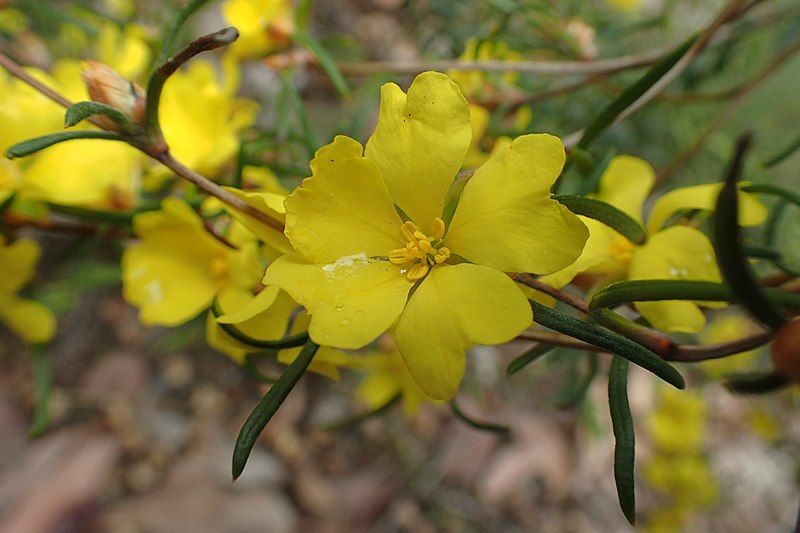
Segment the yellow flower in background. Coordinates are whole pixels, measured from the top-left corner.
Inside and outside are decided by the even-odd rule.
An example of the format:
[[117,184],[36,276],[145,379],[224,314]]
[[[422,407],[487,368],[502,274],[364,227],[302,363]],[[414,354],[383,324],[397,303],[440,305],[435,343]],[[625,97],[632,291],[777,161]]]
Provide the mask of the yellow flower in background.
[[367,405],[370,410],[377,410],[385,406],[397,397],[401,398],[404,414],[409,417],[417,413],[421,404],[432,401],[416,384],[406,368],[400,353],[395,349],[384,351],[372,351],[354,360],[354,366],[362,376],[356,391],[356,397]]
[[696,452],[701,450],[706,434],[706,403],[703,397],[698,394],[684,391],[679,391],[661,387],[659,393],[659,402],[646,424],[650,434],[652,443],[660,452],[675,454]]
[[[739,311],[727,311],[716,313],[703,330],[699,333],[698,338],[702,344],[715,344],[728,342],[754,334],[762,330],[756,324]],[[722,377],[728,374],[747,372],[755,370],[758,357],[758,349],[740,353],[720,359],[705,361],[699,365],[710,377]]]
[[102,25],[95,42],[96,60],[110,66],[126,79],[135,80],[144,76],[151,60],[151,51],[145,39],[144,29],[135,25],[131,25],[121,28],[113,23],[109,22]]
[[252,290],[258,286],[264,268],[255,238],[243,229],[238,229],[239,237],[231,230],[229,237],[239,248],[230,248],[208,233],[200,217],[183,200],[168,198],[162,204],[162,210],[138,214],[134,219],[134,232],[140,239],[126,248],[122,256],[123,282],[123,294],[126,300],[139,309],[141,321],[147,325],[175,326],[184,323],[208,308],[215,296],[226,302],[228,298],[243,302],[252,298]]
[[227,23],[237,28],[240,33],[239,39],[231,45],[231,55],[237,58],[253,58],[262,56],[278,48],[286,47],[290,42],[294,28],[292,0],[227,0],[222,5],[222,13]]
[[[494,60],[515,61],[523,59],[521,54],[509,48],[507,43],[500,41],[480,41],[476,38],[470,38],[465,45],[465,49],[458,59],[465,62]],[[480,70],[471,70],[451,69],[447,73],[459,86],[463,92],[469,99],[486,92],[495,90],[489,82],[497,77]],[[501,73],[499,79],[506,85],[514,85],[519,75],[514,72]]]
[[[587,273],[596,277],[598,286],[627,279],[687,279],[720,282],[721,278],[715,259],[713,247],[707,236],[697,229],[686,225],[664,226],[674,214],[685,209],[712,211],[721,184],[716,183],[676,189],[664,195],[655,202],[645,225],[650,234],[646,244],[637,245],[601,222],[582,217],[590,232],[590,237],[582,254],[577,261],[560,272],[540,278],[554,287],[564,286],[579,274]],[[599,189],[595,197],[616,207],[638,221],[642,222],[643,206],[655,180],[655,171],[646,161],[630,156],[618,156],[612,160],[600,180]],[[696,303],[688,301],[664,301],[660,302],[636,302],[635,307],[653,326],[664,331],[694,333],[700,331],[705,323],[705,317]],[[742,225],[758,225],[766,219],[766,209],[753,195],[740,193]],[[703,306],[712,307],[719,305],[704,301]]]
[[[263,283],[279,285],[312,314],[308,334],[319,344],[348,349],[362,348],[397,323],[395,336],[399,352],[414,381],[432,399],[450,399],[455,395],[465,368],[465,350],[474,344],[499,344],[513,338],[531,324],[531,310],[526,297],[504,272],[553,272],[575,261],[587,237],[587,230],[575,215],[550,198],[550,188],[562,168],[566,156],[560,140],[550,135],[527,135],[519,138],[480,167],[466,185],[448,228],[442,218],[444,201],[472,140],[469,106],[455,83],[441,73],[427,72],[417,76],[406,94],[395,84],[383,85],[378,124],[364,151],[359,142],[342,135],[318,151],[311,164],[312,175],[286,201],[286,234],[297,253],[278,258],[268,269]],[[395,206],[408,217],[404,222]]]
[[[209,311],[206,322],[206,337],[210,346],[228,356],[238,364],[244,364],[247,355],[259,351],[259,349],[239,341],[225,332],[220,324],[229,324],[248,337],[258,340],[277,340],[288,334],[295,334],[307,329],[309,318],[287,294],[275,286],[270,286],[255,295],[231,291],[221,292],[216,302],[223,313],[217,318]],[[310,365],[309,370],[335,380],[340,378],[339,368],[352,363],[353,357],[339,350],[321,346]],[[298,355],[302,347],[281,350],[276,357],[279,363],[290,364]],[[291,329],[287,334],[286,327],[291,321]]]
[[159,110],[162,131],[173,155],[185,165],[202,173],[213,175],[234,156],[239,146],[238,134],[243,129],[253,125],[258,108],[255,102],[235,97],[233,88],[227,88],[220,84],[213,66],[209,61],[195,60],[184,69],[175,73],[165,85]]
[[8,244],[4,237],[0,234],[0,321],[25,340],[32,343],[45,343],[52,339],[56,329],[56,318],[50,310],[40,303],[18,296],[17,292],[29,282],[35,273],[35,268],[40,255],[40,249],[37,243],[30,239],[20,239]]
[[642,5],[642,0],[606,0],[607,3],[614,8],[623,11],[632,12],[638,9]]

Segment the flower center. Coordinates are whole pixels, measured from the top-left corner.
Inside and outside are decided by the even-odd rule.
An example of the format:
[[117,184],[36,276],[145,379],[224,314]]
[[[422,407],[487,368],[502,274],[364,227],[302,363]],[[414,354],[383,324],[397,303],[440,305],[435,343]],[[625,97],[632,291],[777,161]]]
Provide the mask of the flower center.
[[415,223],[408,221],[401,226],[401,231],[405,246],[394,250],[389,253],[389,260],[394,264],[401,266],[401,273],[405,273],[408,280],[415,281],[424,277],[433,265],[442,263],[450,257],[450,250],[442,245],[442,240],[445,230],[444,220],[438,217],[433,220],[430,237],[424,234]]
[[634,250],[634,245],[626,238],[620,236],[611,243],[610,250],[613,256],[616,257],[619,262],[627,265],[632,258]]

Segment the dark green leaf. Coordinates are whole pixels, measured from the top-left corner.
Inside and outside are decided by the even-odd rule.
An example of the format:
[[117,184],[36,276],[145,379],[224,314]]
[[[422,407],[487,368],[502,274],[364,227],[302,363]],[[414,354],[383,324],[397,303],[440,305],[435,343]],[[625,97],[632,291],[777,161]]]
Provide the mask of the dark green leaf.
[[800,207],[800,194],[794,192],[776,185],[759,183],[761,184],[749,184],[741,186],[741,191],[751,193],[765,194],[779,197],[799,207]]
[[616,117],[642,96],[678,62],[695,42],[698,36],[694,35],[688,39],[654,65],[635,83],[623,91],[621,95],[605,108],[585,130],[577,146],[585,150],[600,134],[613,124]]
[[127,132],[135,131],[136,127],[126,116],[116,109],[108,105],[97,102],[89,101],[83,101],[75,104],[68,108],[65,115],[65,127],[68,128],[74,126],[83,120],[92,116],[101,115],[107,117]]
[[791,156],[795,152],[800,149],[800,134],[794,140],[789,143],[786,147],[762,163],[763,168],[769,168],[781,162]]
[[740,303],[757,319],[772,329],[779,329],[786,321],[771,301],[767,298],[752,269],[742,246],[741,229],[738,220],[738,183],[742,170],[744,156],[750,144],[750,137],[743,137],[737,144],[735,152],[723,186],[718,196],[712,220],[713,242],[717,260],[721,273]]
[[34,405],[33,419],[28,431],[29,436],[32,438],[38,437],[46,431],[50,424],[51,420],[50,404],[52,389],[52,374],[51,363],[46,350],[44,346],[36,345],[31,349]]
[[608,167],[611,161],[617,154],[616,148],[611,148],[606,153],[602,159],[595,165],[591,172],[582,182],[580,186],[580,194],[587,194],[596,191],[599,185],[600,179]]
[[118,134],[104,131],[94,130],[82,130],[76,131],[59,132],[31,139],[13,145],[6,149],[5,154],[9,159],[27,156],[54,145],[62,142],[79,139],[101,139],[119,141],[123,140]]
[[730,376],[725,385],[731,392],[739,394],[765,394],[774,392],[788,385],[788,380],[776,372],[768,372],[770,373],[753,374]]
[[742,250],[747,257],[753,258],[773,260],[780,260],[782,256],[779,252],[765,247],[753,245],[743,245]]
[[243,471],[252,449],[260,435],[274,414],[275,414],[304,373],[310,364],[319,347],[315,342],[309,340],[295,359],[284,371],[275,383],[266,393],[244,423],[237,438],[232,459],[232,475],[235,481]]
[[684,379],[677,370],[657,355],[634,341],[594,324],[576,319],[540,304],[532,301],[530,303],[534,311],[534,321],[544,326],[572,337],[594,345],[601,349],[621,356],[649,371],[677,388],[681,389],[685,387]]
[[294,31],[293,39],[304,45],[317,59],[320,66],[327,75],[334,86],[340,95],[345,96],[349,93],[349,88],[336,63],[321,43],[314,38],[308,33],[302,30]]
[[594,219],[610,227],[624,236],[633,243],[640,245],[647,241],[647,233],[641,225],[627,214],[614,206],[603,201],[586,197],[566,195],[558,195],[553,197],[575,214]]
[[614,460],[614,473],[619,503],[624,515],[631,525],[635,525],[636,519],[634,483],[635,437],[633,422],[628,401],[627,386],[628,361],[620,357],[615,356],[612,360],[609,372],[608,391],[609,405],[615,441]]
[[[628,303],[669,300],[707,301],[719,301],[732,302],[736,299],[730,287],[720,283],[701,281],[671,280],[631,280],[611,284],[597,291],[590,302],[589,307],[591,311],[603,308],[611,308]],[[768,288],[764,291],[772,301],[779,305],[794,309],[800,309],[800,294],[786,292],[772,288]]]
[[464,413],[458,406],[455,400],[451,400],[449,403],[454,414],[462,421],[475,429],[482,431],[487,431],[500,434],[505,436],[509,434],[510,430],[508,426],[487,422],[477,421]]
[[550,352],[555,347],[548,345],[537,344],[513,360],[507,367],[507,374],[512,375],[518,372],[524,368],[529,364]]

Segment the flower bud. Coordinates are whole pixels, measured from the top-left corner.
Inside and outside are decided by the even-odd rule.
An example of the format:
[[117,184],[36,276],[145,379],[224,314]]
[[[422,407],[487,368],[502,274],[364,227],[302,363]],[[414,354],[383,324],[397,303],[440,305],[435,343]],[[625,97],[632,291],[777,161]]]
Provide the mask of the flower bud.
[[142,124],[144,120],[145,104],[145,95],[143,90],[139,85],[124,78],[112,68],[105,64],[93,61],[86,61],[82,76],[87,88],[88,93],[91,100],[111,106],[119,111],[135,123]]
[[782,328],[777,331],[771,347],[773,361],[777,371],[784,377],[793,382],[800,382],[800,319],[796,318],[786,323]]

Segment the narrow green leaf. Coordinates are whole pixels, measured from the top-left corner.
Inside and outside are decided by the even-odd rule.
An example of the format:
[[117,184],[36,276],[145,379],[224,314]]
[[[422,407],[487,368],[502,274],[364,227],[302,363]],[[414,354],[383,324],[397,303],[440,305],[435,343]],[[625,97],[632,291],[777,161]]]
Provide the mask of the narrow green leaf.
[[[611,284],[598,290],[589,303],[590,311],[603,308],[611,308],[628,303],[669,300],[712,301],[734,302],[736,298],[731,288],[721,283],[702,281],[670,280],[630,280]],[[765,293],[775,304],[794,309],[800,309],[800,294],[786,292],[772,288],[766,288]]]
[[489,422],[477,421],[466,414],[460,409],[455,400],[451,400],[449,403],[452,410],[456,417],[471,427],[478,430],[491,432],[503,435],[504,436],[510,434],[510,428],[507,426]]
[[767,372],[769,373],[751,374],[747,374],[735,376],[729,376],[729,380],[725,384],[726,388],[730,391],[737,394],[765,394],[774,392],[788,385],[788,380],[776,372]]
[[27,156],[54,145],[62,142],[79,139],[101,139],[119,141],[123,140],[119,135],[115,133],[97,130],[81,130],[77,131],[68,131],[55,133],[27,140],[8,147],[5,152],[6,157],[10,159]]
[[335,62],[323,45],[308,33],[302,30],[294,31],[293,39],[299,42],[307,48],[317,59],[320,66],[327,75],[333,85],[341,96],[345,96],[350,92],[346,81]]
[[583,401],[590,386],[597,374],[599,367],[599,358],[596,353],[592,352],[587,355],[588,367],[583,375],[579,380],[566,390],[559,391],[554,400],[555,406],[560,409],[571,409],[577,406]]
[[38,437],[44,433],[50,425],[51,419],[50,405],[52,390],[52,375],[51,362],[45,347],[41,345],[34,345],[31,350],[34,406],[33,419],[28,431],[28,435],[32,438]]
[[777,232],[781,218],[789,203],[785,198],[781,198],[770,211],[769,217],[764,225],[763,234],[763,241],[766,246],[774,246],[777,235]]
[[696,41],[698,35],[693,35],[654,65],[636,82],[622,92],[619,97],[608,105],[585,130],[577,146],[585,150],[602,132],[612,125],[616,117],[642,96],[676,64]]
[[308,27],[308,23],[310,15],[312,0],[299,0],[294,11],[295,15],[295,28],[305,29]]
[[66,110],[64,127],[68,128],[74,126],[83,120],[92,116],[101,115],[107,117],[122,128],[125,132],[133,132],[137,127],[129,119],[118,110],[108,105],[102,103],[90,101],[83,101],[74,104]]
[[799,207],[800,207],[800,194],[796,193],[792,191],[775,185],[760,183],[758,184],[748,184],[741,187],[741,191],[751,193],[765,194],[779,197]]
[[746,135],[737,144],[730,167],[726,175],[725,182],[718,196],[712,220],[712,241],[716,254],[717,262],[723,277],[741,303],[754,317],[773,330],[778,329],[787,321],[767,297],[753,272],[742,246],[741,228],[738,222],[738,183],[742,170],[744,157],[751,141]]
[[548,353],[553,350],[554,347],[550,345],[537,344],[513,360],[507,367],[507,374],[512,375],[518,372],[524,368],[529,364],[537,360]]
[[767,168],[774,166],[783,161],[800,149],[800,134],[795,139],[790,142],[786,147],[762,163],[762,167]]
[[566,195],[557,195],[552,197],[573,212],[596,220],[610,227],[624,236],[633,243],[641,245],[647,241],[647,233],[641,225],[627,214],[614,206],[603,201],[587,197]]
[[69,205],[56,204],[48,202],[47,205],[50,210],[63,214],[76,217],[82,220],[87,220],[113,223],[118,224],[131,225],[133,217],[145,210],[125,211],[108,211],[92,209]]
[[569,159],[575,162],[580,172],[584,174],[591,173],[597,163],[589,152],[579,147],[573,147],[569,153]]
[[620,357],[615,356],[612,360],[609,372],[608,390],[609,406],[615,440],[614,461],[614,475],[620,507],[629,523],[635,526],[636,518],[634,482],[635,444],[635,435],[632,417],[628,401],[627,386],[628,361]]
[[309,157],[313,157],[318,147],[315,134],[301,97],[291,78],[291,74],[287,72],[282,72],[281,77],[285,93],[293,109],[302,129],[302,139],[308,153]]
[[534,301],[530,301],[534,314],[534,322],[572,337],[594,345],[603,350],[619,355],[649,371],[680,390],[686,386],[684,380],[677,370],[654,353],[633,341],[597,325],[579,320],[549,308]]
[[191,15],[211,0],[190,0],[183,9],[176,14],[164,35],[154,62],[155,66],[158,67],[168,59],[174,52],[176,48],[175,44],[179,35],[181,29]]
[[234,481],[241,475],[254,445],[267,424],[280,407],[306,370],[320,346],[309,340],[295,359],[284,371],[275,383],[266,393],[244,423],[237,438],[233,453],[232,464],[232,474]]
[[6,191],[6,196],[4,197],[0,196],[0,215],[2,215],[10,208],[14,201],[16,197],[16,192],[10,192]]
[[766,247],[754,245],[743,245],[742,250],[747,257],[760,259],[775,260],[781,261],[782,255],[778,252]]
[[[280,339],[272,340],[266,340],[256,339],[247,335],[231,324],[217,322],[217,325],[227,334],[234,339],[244,344],[255,347],[269,350],[290,348],[305,345],[309,338],[308,332],[304,331],[296,334],[286,336]],[[211,310],[213,316],[218,319],[223,313],[216,298],[212,303]]]
[[580,183],[580,194],[583,195],[596,191],[598,189],[600,180],[608,167],[611,161],[617,154],[616,148],[611,147],[604,156],[594,167],[591,173]]

